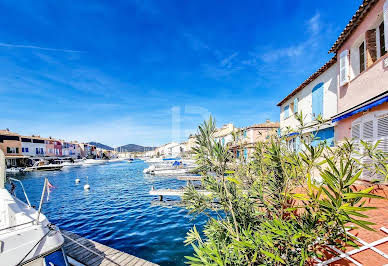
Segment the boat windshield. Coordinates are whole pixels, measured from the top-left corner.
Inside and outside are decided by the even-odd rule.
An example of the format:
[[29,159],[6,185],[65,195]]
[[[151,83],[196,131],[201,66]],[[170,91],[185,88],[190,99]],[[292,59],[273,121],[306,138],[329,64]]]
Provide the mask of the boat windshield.
[[68,266],[68,264],[63,251],[61,250],[63,249],[60,249],[56,251],[52,253],[51,253],[44,258],[46,266]]

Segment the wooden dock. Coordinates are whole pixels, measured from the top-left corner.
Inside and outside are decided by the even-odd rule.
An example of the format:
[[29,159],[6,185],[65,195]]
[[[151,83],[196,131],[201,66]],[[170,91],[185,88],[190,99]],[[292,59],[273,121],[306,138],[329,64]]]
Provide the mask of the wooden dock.
[[86,265],[87,266],[95,266],[102,265],[100,266],[110,265],[145,266],[149,266],[158,265],[153,263],[136,257],[131,255],[109,247],[94,241],[82,237],[74,233],[65,230],[61,230],[62,235],[64,236],[65,242],[63,247],[71,265],[78,266]]
[[202,177],[200,176],[177,176],[176,178],[177,180],[190,181],[201,181],[202,179]]
[[[185,189],[154,189],[154,187],[151,187],[151,189],[149,192],[150,195],[159,196],[159,200],[161,201],[163,200],[163,196],[177,196],[182,197],[185,192]],[[210,195],[208,194],[212,193],[206,190],[196,190],[200,193],[206,195]]]

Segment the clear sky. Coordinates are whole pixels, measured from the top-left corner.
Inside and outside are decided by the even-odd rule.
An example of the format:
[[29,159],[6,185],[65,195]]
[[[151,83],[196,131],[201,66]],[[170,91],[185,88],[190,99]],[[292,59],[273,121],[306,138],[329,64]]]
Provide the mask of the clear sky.
[[330,58],[328,51],[362,1],[346,0],[291,0],[253,1],[165,0],[102,1],[30,1],[0,0],[0,129],[8,128],[24,135],[39,134],[46,137],[51,136],[68,140],[95,141],[114,146],[132,143],[144,145],[157,145],[176,140],[182,140],[195,131],[198,124],[211,113],[215,117],[219,126],[231,122],[240,127],[263,122],[267,119],[279,121],[279,110],[276,104]]

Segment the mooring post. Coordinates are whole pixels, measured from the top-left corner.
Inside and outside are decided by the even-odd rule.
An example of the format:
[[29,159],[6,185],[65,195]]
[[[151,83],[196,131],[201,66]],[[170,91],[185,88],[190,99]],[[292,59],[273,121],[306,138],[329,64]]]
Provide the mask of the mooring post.
[[4,188],[5,184],[6,173],[6,169],[5,156],[2,150],[0,150],[0,189]]

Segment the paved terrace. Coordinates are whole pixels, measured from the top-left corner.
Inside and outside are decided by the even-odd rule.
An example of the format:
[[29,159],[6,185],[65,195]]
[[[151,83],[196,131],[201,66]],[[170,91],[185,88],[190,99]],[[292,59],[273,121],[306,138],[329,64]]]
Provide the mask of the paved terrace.
[[[370,226],[377,231],[373,232],[363,229],[351,230],[349,232],[362,240],[358,242],[361,249],[349,248],[344,252],[348,253],[355,252],[348,257],[346,255],[342,254],[342,256],[347,257],[331,262],[323,263],[317,265],[328,265],[332,266],[336,265],[344,265],[348,266],[352,265],[375,266],[388,265],[388,185],[381,185],[376,188],[375,194],[382,196],[386,199],[372,199],[364,206],[374,206],[378,209],[362,212],[370,217],[367,219],[377,225]],[[360,189],[366,188],[363,186],[356,186]],[[340,256],[341,253],[335,252],[337,257]]]

